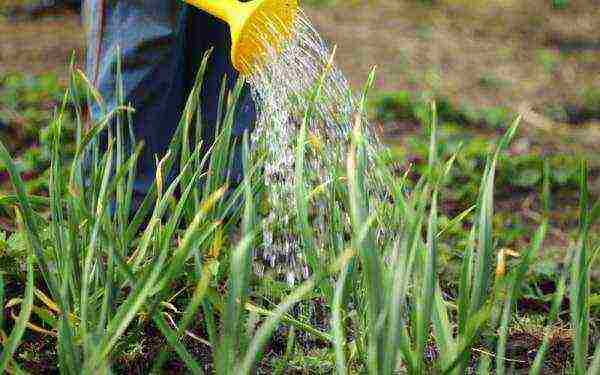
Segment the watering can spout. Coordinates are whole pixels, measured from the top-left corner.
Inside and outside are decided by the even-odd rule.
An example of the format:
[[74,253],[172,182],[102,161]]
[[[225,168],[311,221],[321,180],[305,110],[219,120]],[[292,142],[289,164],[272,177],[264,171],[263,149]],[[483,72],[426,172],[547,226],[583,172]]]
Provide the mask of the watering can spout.
[[247,2],[241,2],[237,0],[183,0],[189,4],[201,9],[227,23],[230,27],[232,44],[231,53],[231,59],[234,67],[244,75],[251,75],[266,58],[269,50],[278,51],[286,40],[290,39],[293,33],[294,26],[298,11],[298,0],[255,0]]

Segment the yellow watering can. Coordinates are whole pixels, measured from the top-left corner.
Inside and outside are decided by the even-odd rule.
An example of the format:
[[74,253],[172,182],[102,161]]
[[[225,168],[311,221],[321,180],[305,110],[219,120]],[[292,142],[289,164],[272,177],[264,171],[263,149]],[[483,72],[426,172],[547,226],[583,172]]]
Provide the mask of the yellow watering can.
[[247,2],[241,2],[237,0],[183,0],[188,3],[207,12],[229,24],[232,42],[231,57],[233,65],[239,72],[245,75],[251,75],[254,69],[263,63],[269,48],[279,50],[282,43],[291,38],[296,17],[299,10],[298,0],[254,0]]

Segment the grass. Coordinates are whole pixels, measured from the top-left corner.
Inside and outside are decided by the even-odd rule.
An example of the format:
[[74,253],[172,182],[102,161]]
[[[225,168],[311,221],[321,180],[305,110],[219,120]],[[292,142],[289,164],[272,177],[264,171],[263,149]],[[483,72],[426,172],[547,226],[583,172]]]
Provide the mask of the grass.
[[[133,185],[140,149],[130,135],[132,110],[123,103],[86,130],[81,119],[84,105],[101,99],[81,74],[76,71],[49,128],[50,160],[48,198],[30,193],[6,147],[0,143],[0,160],[9,173],[13,191],[1,200],[13,207],[23,249],[20,261],[25,264],[22,296],[9,287],[19,275],[3,273],[0,301],[11,314],[1,324],[2,349],[0,372],[19,373],[34,372],[21,347],[39,334],[57,345],[49,367],[60,373],[109,373],[127,358],[144,362],[142,372],[162,372],[176,365],[194,373],[215,372],[220,374],[293,371],[294,366],[311,366],[313,372],[389,374],[393,372],[459,374],[471,369],[484,373],[512,373],[515,362],[507,358],[513,328],[519,324],[518,303],[531,285],[528,281],[550,227],[552,168],[547,162],[541,170],[541,206],[534,234],[518,254],[498,246],[494,216],[497,167],[518,130],[520,118],[515,119],[485,158],[481,179],[470,206],[447,220],[439,212],[461,149],[447,157],[439,153],[438,109],[434,103],[420,110],[420,119],[429,131],[426,162],[416,182],[397,170],[397,162],[389,149],[374,154],[364,134],[363,114],[374,75],[370,75],[350,136],[347,158],[329,166],[334,179],[314,186],[313,171],[306,169],[305,158],[320,156],[318,147],[308,141],[309,107],[297,135],[295,166],[296,229],[312,273],[302,283],[291,288],[276,277],[256,277],[252,272],[252,250],[261,246],[260,201],[265,189],[261,182],[263,150],[250,150],[247,137],[232,139],[233,117],[242,82],[218,104],[223,118],[210,154],[201,155],[198,88],[207,64],[206,58],[168,151],[159,162],[155,183],[139,208],[132,215]],[[578,164],[579,212],[577,237],[569,246],[551,298],[551,310],[541,318],[542,343],[527,371],[533,375],[548,372],[548,351],[555,323],[568,324],[572,355],[564,370],[577,374],[597,374],[600,368],[600,351],[592,322],[597,322],[597,295],[592,292],[591,272],[600,252],[600,243],[590,230],[600,217],[600,202],[590,202],[587,163]],[[460,261],[455,279],[450,280],[442,274],[452,229],[461,226],[468,228],[465,246],[455,246]],[[240,186],[231,186],[227,173],[233,142],[242,142],[245,177]],[[149,324],[160,342],[147,357],[140,358],[130,346]],[[69,107],[74,113],[75,152],[68,162],[62,145]],[[318,200],[329,213],[324,232],[312,230],[312,210]],[[100,152],[98,138],[105,133],[109,143],[106,152]],[[174,180],[166,179],[177,161],[182,167]],[[317,85],[311,98],[320,101],[320,89]],[[87,158],[93,160],[91,170],[83,169]],[[371,186],[386,187],[375,195]]]

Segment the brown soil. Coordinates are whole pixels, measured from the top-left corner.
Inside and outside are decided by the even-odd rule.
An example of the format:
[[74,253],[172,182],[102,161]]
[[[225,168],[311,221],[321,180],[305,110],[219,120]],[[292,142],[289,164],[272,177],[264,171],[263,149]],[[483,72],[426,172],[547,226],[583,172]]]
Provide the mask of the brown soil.
[[84,35],[79,16],[71,12],[61,12],[33,19],[23,18],[9,21],[8,19],[0,17],[0,72],[20,72],[28,74],[37,74],[51,72],[57,72],[63,80],[67,74],[71,55],[75,50],[78,63],[82,61],[84,40]]
[[596,0],[575,1],[567,10],[553,10],[548,0],[534,0],[526,2],[514,0],[469,1],[465,0],[439,0],[434,7],[415,0],[405,1],[376,0],[372,1],[339,2],[335,7],[324,9],[309,9],[308,13],[325,37],[338,45],[337,60],[354,85],[360,85],[372,66],[376,65],[380,75],[375,87],[385,90],[408,89],[414,91],[428,90],[439,91],[457,102],[480,106],[506,106],[517,109],[523,102],[536,105],[577,101],[581,90],[586,87],[600,85],[600,2]]

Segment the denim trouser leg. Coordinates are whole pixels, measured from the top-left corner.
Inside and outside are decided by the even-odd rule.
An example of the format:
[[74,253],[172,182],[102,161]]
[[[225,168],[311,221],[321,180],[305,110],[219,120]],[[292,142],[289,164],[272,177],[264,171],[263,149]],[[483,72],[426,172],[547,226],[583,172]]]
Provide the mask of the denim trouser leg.
[[[103,97],[109,110],[116,105],[115,84],[115,74],[117,46],[121,52],[125,103],[131,103],[136,110],[133,116],[133,124],[136,141],[144,141],[145,145],[138,168],[138,178],[135,184],[135,192],[141,194],[146,192],[153,182],[155,173],[155,157],[163,157],[176,128],[204,52],[211,46],[215,47],[206,76],[202,93],[202,107],[207,137],[211,138],[214,127],[220,84],[224,74],[231,78],[235,76],[229,57],[230,41],[227,27],[212,17],[185,5],[179,0],[88,0],[84,9],[88,35],[88,48],[86,66],[88,75]],[[239,137],[254,121],[254,107],[249,95],[245,96],[238,112],[234,135]],[[91,109],[93,119],[101,116],[100,109],[96,107]],[[236,169],[231,173],[240,177],[241,173],[238,155]]]

